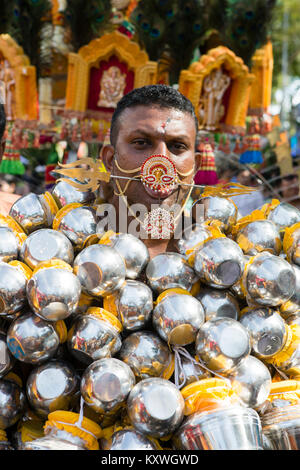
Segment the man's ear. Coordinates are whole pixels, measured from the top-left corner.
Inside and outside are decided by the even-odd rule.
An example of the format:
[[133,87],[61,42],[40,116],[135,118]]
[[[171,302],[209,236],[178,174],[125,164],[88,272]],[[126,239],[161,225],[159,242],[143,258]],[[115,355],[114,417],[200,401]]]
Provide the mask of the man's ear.
[[1,163],[4,152],[6,144],[6,140],[3,138],[0,143],[0,161]]
[[115,151],[113,146],[111,145],[104,145],[101,150],[100,156],[104,164],[106,169],[110,172],[112,171],[113,165],[113,160]]

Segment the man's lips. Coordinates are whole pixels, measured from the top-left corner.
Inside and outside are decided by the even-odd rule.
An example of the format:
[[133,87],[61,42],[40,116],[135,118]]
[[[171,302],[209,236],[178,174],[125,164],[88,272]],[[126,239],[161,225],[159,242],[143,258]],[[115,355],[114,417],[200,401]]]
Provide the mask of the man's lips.
[[165,189],[156,189],[153,187],[148,186],[150,185],[144,184],[144,188],[148,195],[155,199],[165,199],[171,195],[174,191],[175,190],[177,185],[172,185]]

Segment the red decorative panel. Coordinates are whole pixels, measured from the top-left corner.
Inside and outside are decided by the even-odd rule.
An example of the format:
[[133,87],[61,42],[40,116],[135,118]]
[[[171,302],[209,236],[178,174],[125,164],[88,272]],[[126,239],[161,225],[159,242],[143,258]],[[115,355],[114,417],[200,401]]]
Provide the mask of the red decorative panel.
[[112,67],[118,67],[121,73],[126,75],[125,86],[124,91],[124,95],[131,91],[134,87],[134,72],[129,70],[127,64],[122,62],[115,56],[111,56],[108,61],[102,61],[99,63],[99,67],[92,67],[90,71],[90,82],[88,98],[88,102],[87,109],[89,110],[113,112],[115,108],[103,107],[98,106],[99,99],[101,90],[101,82],[103,75],[103,73]]

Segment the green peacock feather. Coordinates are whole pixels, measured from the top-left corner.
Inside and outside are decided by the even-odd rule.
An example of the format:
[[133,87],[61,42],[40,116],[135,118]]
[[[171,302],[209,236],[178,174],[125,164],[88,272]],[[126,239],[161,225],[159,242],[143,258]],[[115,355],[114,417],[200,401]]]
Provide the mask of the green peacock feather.
[[29,56],[32,65],[36,66],[38,77],[43,74],[51,66],[51,52],[49,47],[42,47],[50,40],[52,32],[51,27],[51,12],[52,4],[50,0],[16,0],[11,2],[12,14],[11,23],[8,31],[19,45],[23,47],[25,54]]
[[101,36],[111,16],[112,8],[110,0],[67,0],[67,7],[65,11],[65,16],[66,22],[70,29],[71,35],[71,42],[75,51],[76,51],[81,47],[89,43],[94,38]]

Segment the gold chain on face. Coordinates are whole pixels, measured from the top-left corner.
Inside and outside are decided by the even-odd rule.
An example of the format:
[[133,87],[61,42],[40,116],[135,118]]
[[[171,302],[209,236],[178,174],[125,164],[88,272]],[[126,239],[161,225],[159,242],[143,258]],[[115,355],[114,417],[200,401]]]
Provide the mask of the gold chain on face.
[[[126,174],[130,174],[140,172],[142,167],[142,166],[136,168],[131,170],[127,170],[122,168],[119,164],[117,158],[114,159],[116,165],[119,170],[120,171]],[[177,174],[183,178],[192,175],[194,172],[194,168],[189,171],[190,172],[184,173],[183,173],[179,171],[176,169]]]
[[[119,191],[119,195],[122,199],[127,208],[130,215],[142,225],[143,225],[143,221],[142,221],[134,214],[129,205],[125,196],[125,188],[123,192],[117,179],[116,181],[116,185]],[[193,189],[193,187],[191,187],[186,198],[184,203],[179,212],[174,219],[174,224],[177,221],[183,212],[185,208]]]

